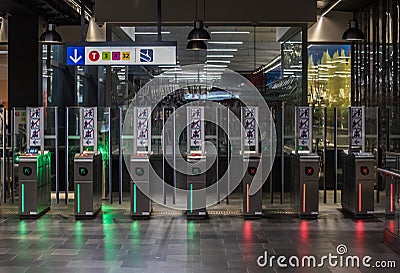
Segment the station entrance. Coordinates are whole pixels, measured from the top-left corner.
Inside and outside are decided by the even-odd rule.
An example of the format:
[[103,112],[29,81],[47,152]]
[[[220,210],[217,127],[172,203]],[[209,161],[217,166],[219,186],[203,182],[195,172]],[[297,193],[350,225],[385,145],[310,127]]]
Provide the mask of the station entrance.
[[[318,103],[311,107],[308,128],[300,128],[299,106],[307,106],[307,79],[303,78],[307,56],[301,27],[294,27],[277,39],[277,27],[214,27],[208,29],[216,37],[204,52],[184,51],[187,29],[183,27],[164,27],[163,40],[177,40],[178,62],[174,65],[144,66],[131,66],[111,65],[95,67],[81,66],[74,67],[75,107],[55,107],[47,104],[44,111],[44,144],[51,156],[51,186],[53,207],[72,211],[78,195],[73,170],[75,154],[97,151],[101,154],[101,196],[103,204],[112,203],[114,208],[129,211],[132,216],[150,216],[154,214],[193,214],[194,218],[217,213],[226,214],[237,214],[256,218],[274,210],[301,214],[304,196],[309,196],[299,178],[304,176],[306,168],[312,167],[313,182],[317,188],[312,195],[320,204],[328,204],[341,209],[341,191],[345,182],[343,151],[370,153],[375,165],[380,164],[384,155],[379,153],[379,147],[383,145],[379,125],[376,121],[382,113],[382,108],[363,108],[361,120],[374,126],[365,126],[359,131],[361,145],[352,145],[352,138],[356,132],[348,105],[334,107]],[[4,111],[10,121],[2,127],[2,204],[17,204],[19,197],[18,155],[26,151],[27,124],[26,109],[16,108]],[[110,26],[114,42],[128,41],[153,42],[154,27]],[[91,141],[85,137],[81,112],[85,108],[96,108],[97,114],[92,136],[97,141],[93,148],[83,148],[82,140]],[[379,194],[385,189],[384,181],[372,173],[374,204],[383,202]],[[54,62],[65,62],[59,45],[45,48]],[[297,157],[313,155],[313,164],[300,167],[295,175],[293,171]],[[398,140],[394,121],[385,146],[395,147]],[[58,91],[54,83],[46,80],[46,94],[52,93],[55,100]],[[150,107],[148,119],[138,119],[140,108]],[[59,71],[55,68],[47,77],[60,78]],[[201,119],[190,118],[193,109],[200,113]],[[229,77],[236,73],[242,76],[239,81]],[[177,167],[191,160],[193,166]],[[253,89],[257,90],[254,97],[246,95]],[[317,215],[318,210],[315,206],[309,212]],[[147,132],[137,129],[145,124]],[[139,133],[148,138],[138,140]],[[146,174],[148,167],[155,173]],[[231,173],[240,170],[241,175]],[[161,95],[161,101],[154,102]],[[158,202],[148,202],[154,198]],[[251,103],[243,103],[247,99]]]

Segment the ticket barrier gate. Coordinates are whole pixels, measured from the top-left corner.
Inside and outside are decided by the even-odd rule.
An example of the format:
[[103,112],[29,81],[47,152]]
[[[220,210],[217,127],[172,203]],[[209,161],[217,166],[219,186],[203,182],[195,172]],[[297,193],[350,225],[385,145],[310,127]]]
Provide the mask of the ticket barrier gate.
[[150,170],[150,163],[149,158],[146,154],[141,157],[136,155],[130,157],[130,166],[132,179],[130,184],[131,200],[131,208],[130,210],[132,219],[149,219],[152,210],[151,203],[149,198]]
[[82,153],[76,154],[74,158],[74,192],[75,196],[74,213],[76,219],[94,218],[101,209],[102,203],[102,158],[100,153],[88,151]]
[[51,155],[49,151],[39,152],[35,149],[29,149],[31,150],[19,157],[19,181],[20,185],[19,190],[20,197],[19,204],[19,214],[20,218],[31,218],[36,219],[50,210],[51,200]]
[[[187,174],[187,189],[188,193],[187,200],[187,219],[207,219],[206,202],[206,157],[201,155],[191,155],[187,157],[188,165]],[[201,189],[205,189],[202,191],[197,191]],[[195,166],[191,165],[195,163]]]
[[[245,219],[254,219],[262,217],[262,189],[260,189],[254,194],[250,196],[250,188],[252,183],[262,185],[261,181],[255,181],[255,179],[260,180],[262,179],[262,163],[261,156],[257,156],[253,156],[245,157],[243,159],[244,176],[242,181],[243,187],[243,215]],[[260,175],[255,176],[257,172]]]
[[342,208],[344,212],[348,212],[353,218],[363,218],[372,217],[374,213],[374,198],[375,168],[375,159],[372,153],[355,152],[354,153],[344,154],[344,166],[343,170],[344,174],[344,182],[342,188]]
[[292,167],[291,171],[294,183],[291,190],[291,205],[297,215],[301,218],[317,218],[319,213],[319,156],[313,153],[301,154],[292,154],[291,163]]

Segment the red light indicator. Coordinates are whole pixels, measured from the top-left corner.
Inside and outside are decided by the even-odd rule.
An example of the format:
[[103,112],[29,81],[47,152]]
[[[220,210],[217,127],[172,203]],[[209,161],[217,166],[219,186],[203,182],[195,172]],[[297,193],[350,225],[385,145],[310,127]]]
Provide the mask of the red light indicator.
[[250,211],[250,205],[249,194],[249,190],[250,184],[246,184],[246,212],[249,213]]
[[366,166],[361,166],[361,170],[360,168],[361,174],[365,176],[369,174],[369,168]]
[[390,184],[390,212],[393,212],[394,211],[393,200],[393,184]]
[[248,174],[252,176],[254,176],[256,174],[257,168],[253,167],[249,167],[248,170]]
[[314,173],[314,168],[310,167],[305,167],[305,174],[308,176],[312,176]]
[[304,182],[303,187],[303,201],[302,210],[305,214],[306,210],[306,185]]
[[362,185],[360,182],[358,185],[358,211],[361,212],[362,210]]

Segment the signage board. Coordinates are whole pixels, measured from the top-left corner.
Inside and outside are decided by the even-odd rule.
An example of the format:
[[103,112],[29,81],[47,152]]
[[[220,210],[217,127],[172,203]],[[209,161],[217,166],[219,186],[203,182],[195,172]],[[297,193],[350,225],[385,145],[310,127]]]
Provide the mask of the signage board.
[[150,126],[151,121],[150,116],[151,118],[151,108],[149,107],[135,107],[136,111],[135,115],[136,119],[136,135],[137,133],[136,142],[136,146],[139,147],[145,147],[149,148],[150,141],[151,135],[150,137],[151,124]]
[[365,128],[364,123],[364,109],[361,105],[360,107],[350,107],[349,116],[350,114],[350,125],[349,123],[351,142],[351,146],[355,146],[362,147],[362,150],[364,150],[364,133],[365,135],[364,128]]
[[188,107],[188,118],[189,126],[190,146],[193,147],[199,147],[203,145],[204,139],[204,107]]
[[251,150],[257,151],[258,143],[258,108],[256,107],[244,107],[242,111],[243,113],[242,121],[244,129],[244,138],[243,142],[244,146],[250,147],[254,147]]
[[42,146],[43,136],[43,107],[37,107],[33,108],[28,108],[29,117],[28,121],[29,137],[29,147],[37,147]]
[[307,150],[311,152],[312,148],[312,108],[310,107],[298,107],[297,110],[297,125],[298,143],[299,149],[303,149],[303,147],[307,147]]
[[114,45],[105,43],[101,45],[93,45],[89,44],[74,46],[67,46],[66,53],[66,64],[72,66],[99,65],[176,65],[176,60],[177,56],[176,51],[176,43],[166,42],[163,45],[159,43],[144,45],[134,43],[130,45]]
[[97,108],[93,107],[86,107],[81,109],[82,113],[81,114],[82,138],[81,136],[82,146],[85,147],[91,147],[96,146],[97,122]]

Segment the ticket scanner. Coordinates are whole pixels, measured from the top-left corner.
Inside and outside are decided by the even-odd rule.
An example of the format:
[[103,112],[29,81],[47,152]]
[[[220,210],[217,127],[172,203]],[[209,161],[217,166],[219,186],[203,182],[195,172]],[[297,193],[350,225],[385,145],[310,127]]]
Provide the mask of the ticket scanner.
[[[242,195],[243,203],[243,215],[245,219],[258,218],[262,217],[262,157],[259,151],[258,132],[258,107],[243,107],[242,110],[241,119],[244,130],[241,137],[242,141],[241,150],[243,161],[243,173],[244,175],[242,181],[243,197]],[[251,192],[251,186],[256,187],[260,187],[253,195]]]
[[204,219],[207,217],[206,204],[206,177],[207,165],[204,147],[204,107],[199,106],[197,107],[188,107],[187,112],[188,127],[187,131],[188,137],[187,171],[186,190],[187,188],[187,209],[186,213],[188,219]]
[[343,160],[344,164],[343,169],[343,173],[344,181],[342,187],[342,198],[341,202],[343,211],[349,214],[354,218],[365,218],[372,217],[374,213],[374,186],[376,179],[375,158],[373,154],[365,151],[365,107],[349,107],[349,129],[350,141],[349,150],[343,152]]
[[312,151],[312,107],[296,107],[296,150],[291,156],[291,164],[292,184],[290,197],[291,201],[291,205],[297,215],[301,218],[317,218],[319,214],[319,156]]
[[133,154],[130,155],[130,172],[131,178],[130,187],[131,199],[130,214],[133,219],[146,219],[150,218],[152,209],[150,197],[150,157],[152,153],[151,148],[151,107],[134,107],[134,131],[136,134],[134,140]]
[[50,152],[44,150],[44,111],[43,107],[39,107],[35,108],[27,108],[27,115],[29,115],[27,119],[27,151],[19,157],[19,197],[19,214],[20,218],[37,218],[49,211],[51,203],[51,156]]
[[80,109],[80,128],[81,132],[80,145],[80,153],[77,153],[74,157],[74,194],[75,198],[74,207],[74,214],[76,219],[93,218],[101,211],[102,202],[102,183],[103,165],[101,153],[97,151],[97,107],[86,107]]

